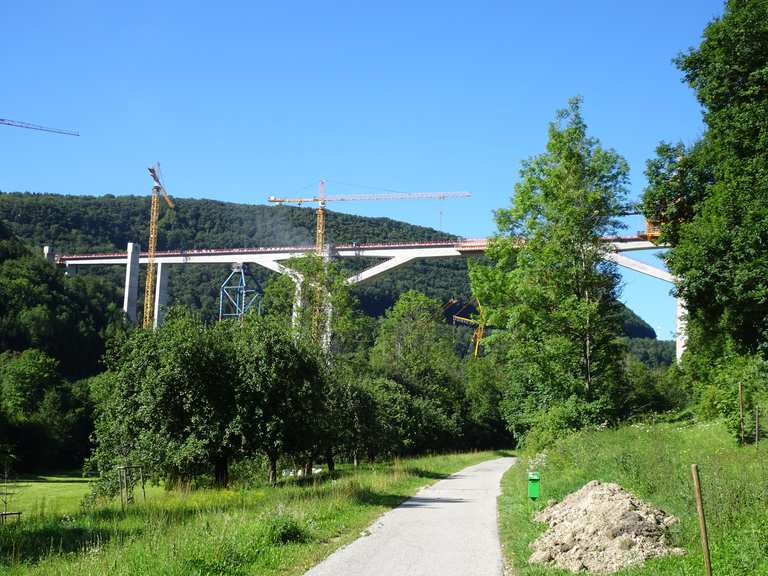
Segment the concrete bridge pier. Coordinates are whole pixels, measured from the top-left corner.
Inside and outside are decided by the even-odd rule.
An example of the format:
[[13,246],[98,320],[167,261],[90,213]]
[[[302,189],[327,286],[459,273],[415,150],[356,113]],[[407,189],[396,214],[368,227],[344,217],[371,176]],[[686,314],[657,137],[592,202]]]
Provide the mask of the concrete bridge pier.
[[55,264],[55,256],[56,258],[55,250],[50,246],[44,246],[43,249],[43,257],[49,262],[53,264]]
[[127,245],[127,257],[124,294],[123,311],[134,324],[137,320],[137,307],[139,279],[139,269],[140,247],[138,243],[129,242]]
[[163,323],[166,311],[169,271],[169,264],[161,262],[156,262],[156,279],[155,290],[154,311],[153,326],[156,328]]

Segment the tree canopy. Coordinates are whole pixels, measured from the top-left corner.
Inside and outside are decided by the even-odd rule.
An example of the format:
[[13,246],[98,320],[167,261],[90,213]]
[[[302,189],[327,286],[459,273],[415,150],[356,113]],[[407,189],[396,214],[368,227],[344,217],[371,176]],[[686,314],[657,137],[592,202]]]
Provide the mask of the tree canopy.
[[495,212],[499,232],[489,252],[493,267],[476,266],[470,271],[474,290],[489,313],[489,324],[505,329],[488,340],[505,351],[509,367],[503,390],[504,415],[510,427],[520,432],[531,426],[537,414],[570,399],[592,406],[590,413],[609,415],[616,390],[623,385],[623,349],[617,300],[619,285],[615,266],[604,258],[609,247],[599,239],[616,233],[625,203],[628,165],[616,152],[602,148],[598,140],[589,136],[580,111],[580,99],[573,99],[550,126],[546,152],[523,163],[511,207]]
[[758,1],[732,0],[726,3],[724,14],[706,27],[700,46],[678,56],[675,62],[702,105],[707,130],[703,137],[690,147],[662,143],[647,168],[649,184],[644,197],[644,209],[648,217],[663,223],[663,239],[672,243],[667,259],[671,271],[679,278],[677,290],[687,303],[692,347],[714,347],[720,350],[733,346],[736,351],[755,351],[766,338],[768,326],[768,260],[765,247],[768,241],[768,51],[768,4]]

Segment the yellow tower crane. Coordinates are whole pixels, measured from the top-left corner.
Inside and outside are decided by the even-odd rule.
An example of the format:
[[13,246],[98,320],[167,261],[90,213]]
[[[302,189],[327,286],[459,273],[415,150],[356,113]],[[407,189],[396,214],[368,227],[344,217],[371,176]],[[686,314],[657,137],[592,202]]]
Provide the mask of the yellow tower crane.
[[[309,197],[280,197],[270,196],[267,201],[277,204],[292,204],[317,203],[315,247],[317,254],[322,257],[325,253],[326,241],[325,211],[327,202],[346,201],[401,200],[439,199],[468,197],[472,194],[464,191],[454,192],[430,192],[369,194],[325,195],[325,181],[320,181],[318,195]],[[313,323],[316,334],[322,339],[328,340],[327,328],[325,328],[324,336],[320,336],[323,313],[325,306],[321,285],[317,283],[315,303],[313,314]]]
[[325,210],[327,202],[344,201],[396,200],[443,199],[451,198],[470,197],[471,193],[462,191],[458,192],[426,192],[404,193],[364,194],[336,195],[325,195],[325,182],[321,180],[318,195],[309,197],[280,197],[270,196],[267,201],[277,204],[293,204],[316,203],[316,249],[319,255],[323,253],[326,241]]
[[160,204],[160,196],[162,196],[169,208],[174,208],[174,203],[166,191],[160,177],[160,167],[158,162],[155,165],[148,168],[149,173],[153,180],[151,204],[150,225],[147,266],[147,273],[145,287],[143,324],[144,328],[149,328],[153,326],[154,297],[155,279],[155,260],[157,241],[157,234]]
[[477,318],[470,318],[460,315],[461,309],[458,314],[453,315],[453,320],[462,324],[470,325],[475,327],[473,334],[473,343],[474,347],[473,352],[473,357],[476,358],[479,356],[480,343],[484,336],[487,323],[487,319],[485,311],[479,301],[477,299],[478,310],[478,314]]

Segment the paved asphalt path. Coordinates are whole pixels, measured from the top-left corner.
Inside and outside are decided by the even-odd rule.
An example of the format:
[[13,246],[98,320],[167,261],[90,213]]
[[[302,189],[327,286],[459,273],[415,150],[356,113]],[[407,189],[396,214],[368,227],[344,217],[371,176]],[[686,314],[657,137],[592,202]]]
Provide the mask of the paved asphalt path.
[[498,535],[496,500],[500,492],[501,475],[514,463],[515,458],[498,458],[469,467],[421,491],[398,507],[379,517],[360,538],[336,552],[307,572],[304,576],[503,576],[503,563]]

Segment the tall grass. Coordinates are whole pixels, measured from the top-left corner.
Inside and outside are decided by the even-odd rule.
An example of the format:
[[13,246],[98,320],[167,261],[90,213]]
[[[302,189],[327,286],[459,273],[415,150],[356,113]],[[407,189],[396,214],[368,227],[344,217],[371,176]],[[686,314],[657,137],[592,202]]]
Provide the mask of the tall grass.
[[615,430],[586,431],[575,434],[546,451],[545,464],[539,467],[542,479],[542,498],[534,503],[526,499],[528,457],[509,470],[502,481],[503,493],[499,503],[500,527],[505,554],[520,576],[567,574],[561,571],[526,564],[530,551],[527,545],[547,527],[531,520],[534,511],[544,507],[550,499],[560,500],[592,479],[618,483],[629,491],[678,517],[682,521],[671,533],[673,544],[687,550],[686,556],[651,560],[645,566],[621,571],[621,575],[703,575],[703,562],[689,465],[697,462],[700,470],[714,573],[720,576],[768,576],[768,441],[761,446],[737,447],[721,423],[689,425],[634,425]]
[[146,503],[136,503],[123,513],[117,503],[68,515],[52,514],[31,514],[22,523],[0,526],[0,573],[43,575],[193,575],[300,574],[338,547],[352,540],[381,512],[397,505],[421,487],[460,469],[493,457],[495,453],[486,452],[416,458],[386,464],[342,469],[333,477],[324,476],[305,482],[289,482],[281,486],[239,490],[202,490],[185,493],[152,491]]

